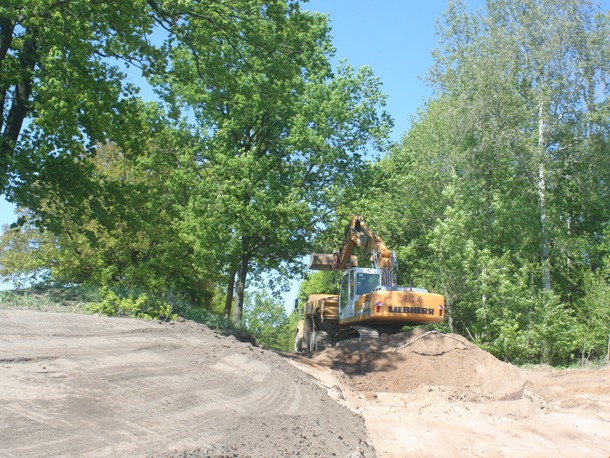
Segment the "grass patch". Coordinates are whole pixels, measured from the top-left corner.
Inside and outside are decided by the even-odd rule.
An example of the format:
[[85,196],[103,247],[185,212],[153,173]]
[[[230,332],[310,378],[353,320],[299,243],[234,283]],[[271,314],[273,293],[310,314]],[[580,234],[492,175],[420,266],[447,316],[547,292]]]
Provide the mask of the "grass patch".
[[96,289],[78,286],[69,288],[63,287],[36,287],[20,290],[14,290],[0,291],[0,308],[7,309],[19,309],[39,311],[62,312],[85,313],[89,305],[100,299]]
[[255,336],[245,328],[201,307],[195,307],[182,297],[170,293],[162,296],[149,294],[145,292],[133,290],[102,288],[91,286],[77,285],[73,286],[38,286],[21,290],[0,291],[0,309],[17,309],[50,312],[62,312],[91,314],[171,321],[179,317],[199,323],[225,336],[231,335],[241,341],[257,345]]

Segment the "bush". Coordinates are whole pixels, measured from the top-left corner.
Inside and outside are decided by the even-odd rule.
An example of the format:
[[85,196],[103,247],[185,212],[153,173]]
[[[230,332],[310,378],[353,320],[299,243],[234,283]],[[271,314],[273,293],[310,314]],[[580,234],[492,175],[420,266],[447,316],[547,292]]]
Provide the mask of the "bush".
[[151,298],[148,294],[132,295],[125,297],[121,297],[104,285],[100,290],[101,302],[92,303],[87,309],[93,313],[97,313],[109,316],[118,316],[167,321],[176,319],[177,315],[173,313],[171,305],[164,301],[158,298]]

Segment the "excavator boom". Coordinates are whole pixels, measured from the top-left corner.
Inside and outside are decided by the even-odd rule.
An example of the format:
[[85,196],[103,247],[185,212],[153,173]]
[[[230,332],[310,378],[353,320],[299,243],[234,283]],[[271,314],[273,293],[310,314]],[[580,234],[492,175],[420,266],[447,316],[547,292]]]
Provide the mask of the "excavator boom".
[[374,268],[382,270],[382,285],[392,286],[396,286],[395,273],[397,269],[397,263],[394,253],[390,251],[380,237],[368,227],[361,216],[354,216],[345,231],[345,235],[343,243],[340,249],[332,254],[327,254],[315,253],[311,255],[309,267],[313,270],[330,270],[343,271],[350,268],[358,266],[357,257],[352,254],[355,248],[359,247],[371,261]]

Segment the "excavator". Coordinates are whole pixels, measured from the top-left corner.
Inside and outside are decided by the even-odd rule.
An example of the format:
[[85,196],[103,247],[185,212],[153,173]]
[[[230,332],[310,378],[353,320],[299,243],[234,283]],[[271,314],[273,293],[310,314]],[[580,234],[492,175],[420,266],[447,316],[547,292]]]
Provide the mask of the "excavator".
[[[379,236],[368,227],[361,216],[354,216],[347,227],[343,244],[339,250],[332,254],[315,253],[311,255],[309,267],[313,270],[326,270],[342,272],[339,287],[339,294],[311,294],[304,307],[304,317],[298,324],[295,340],[295,352],[318,351],[345,340],[375,338],[382,333],[392,334],[400,331],[404,326],[426,324],[442,322],[445,317],[445,301],[442,295],[429,292],[424,288],[403,287],[397,285],[397,263],[395,255],[385,244]],[[358,258],[352,254],[356,247],[360,248],[373,264],[371,268],[358,267]]]

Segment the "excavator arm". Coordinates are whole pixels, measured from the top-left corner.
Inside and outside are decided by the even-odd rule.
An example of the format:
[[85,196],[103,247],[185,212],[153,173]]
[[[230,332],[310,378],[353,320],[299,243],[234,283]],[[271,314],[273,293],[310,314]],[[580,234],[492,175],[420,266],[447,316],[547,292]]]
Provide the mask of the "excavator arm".
[[354,216],[346,229],[344,243],[340,249],[333,258],[337,264],[332,267],[339,270],[345,270],[351,258],[354,249],[357,245],[371,261],[374,267],[382,271],[382,285],[391,286],[396,286],[396,281],[394,273],[397,266],[395,255],[385,244],[379,236],[368,227],[361,216]]
[[356,247],[360,248],[371,261],[374,268],[380,269],[382,273],[381,284],[387,286],[396,286],[395,272],[397,269],[397,262],[394,254],[385,244],[380,237],[371,230],[366,224],[361,216],[353,216],[345,232],[345,239],[340,249],[332,255],[315,253],[311,255],[310,264],[310,268],[317,270],[337,270],[342,271],[352,267],[358,266],[357,258],[352,254]]

